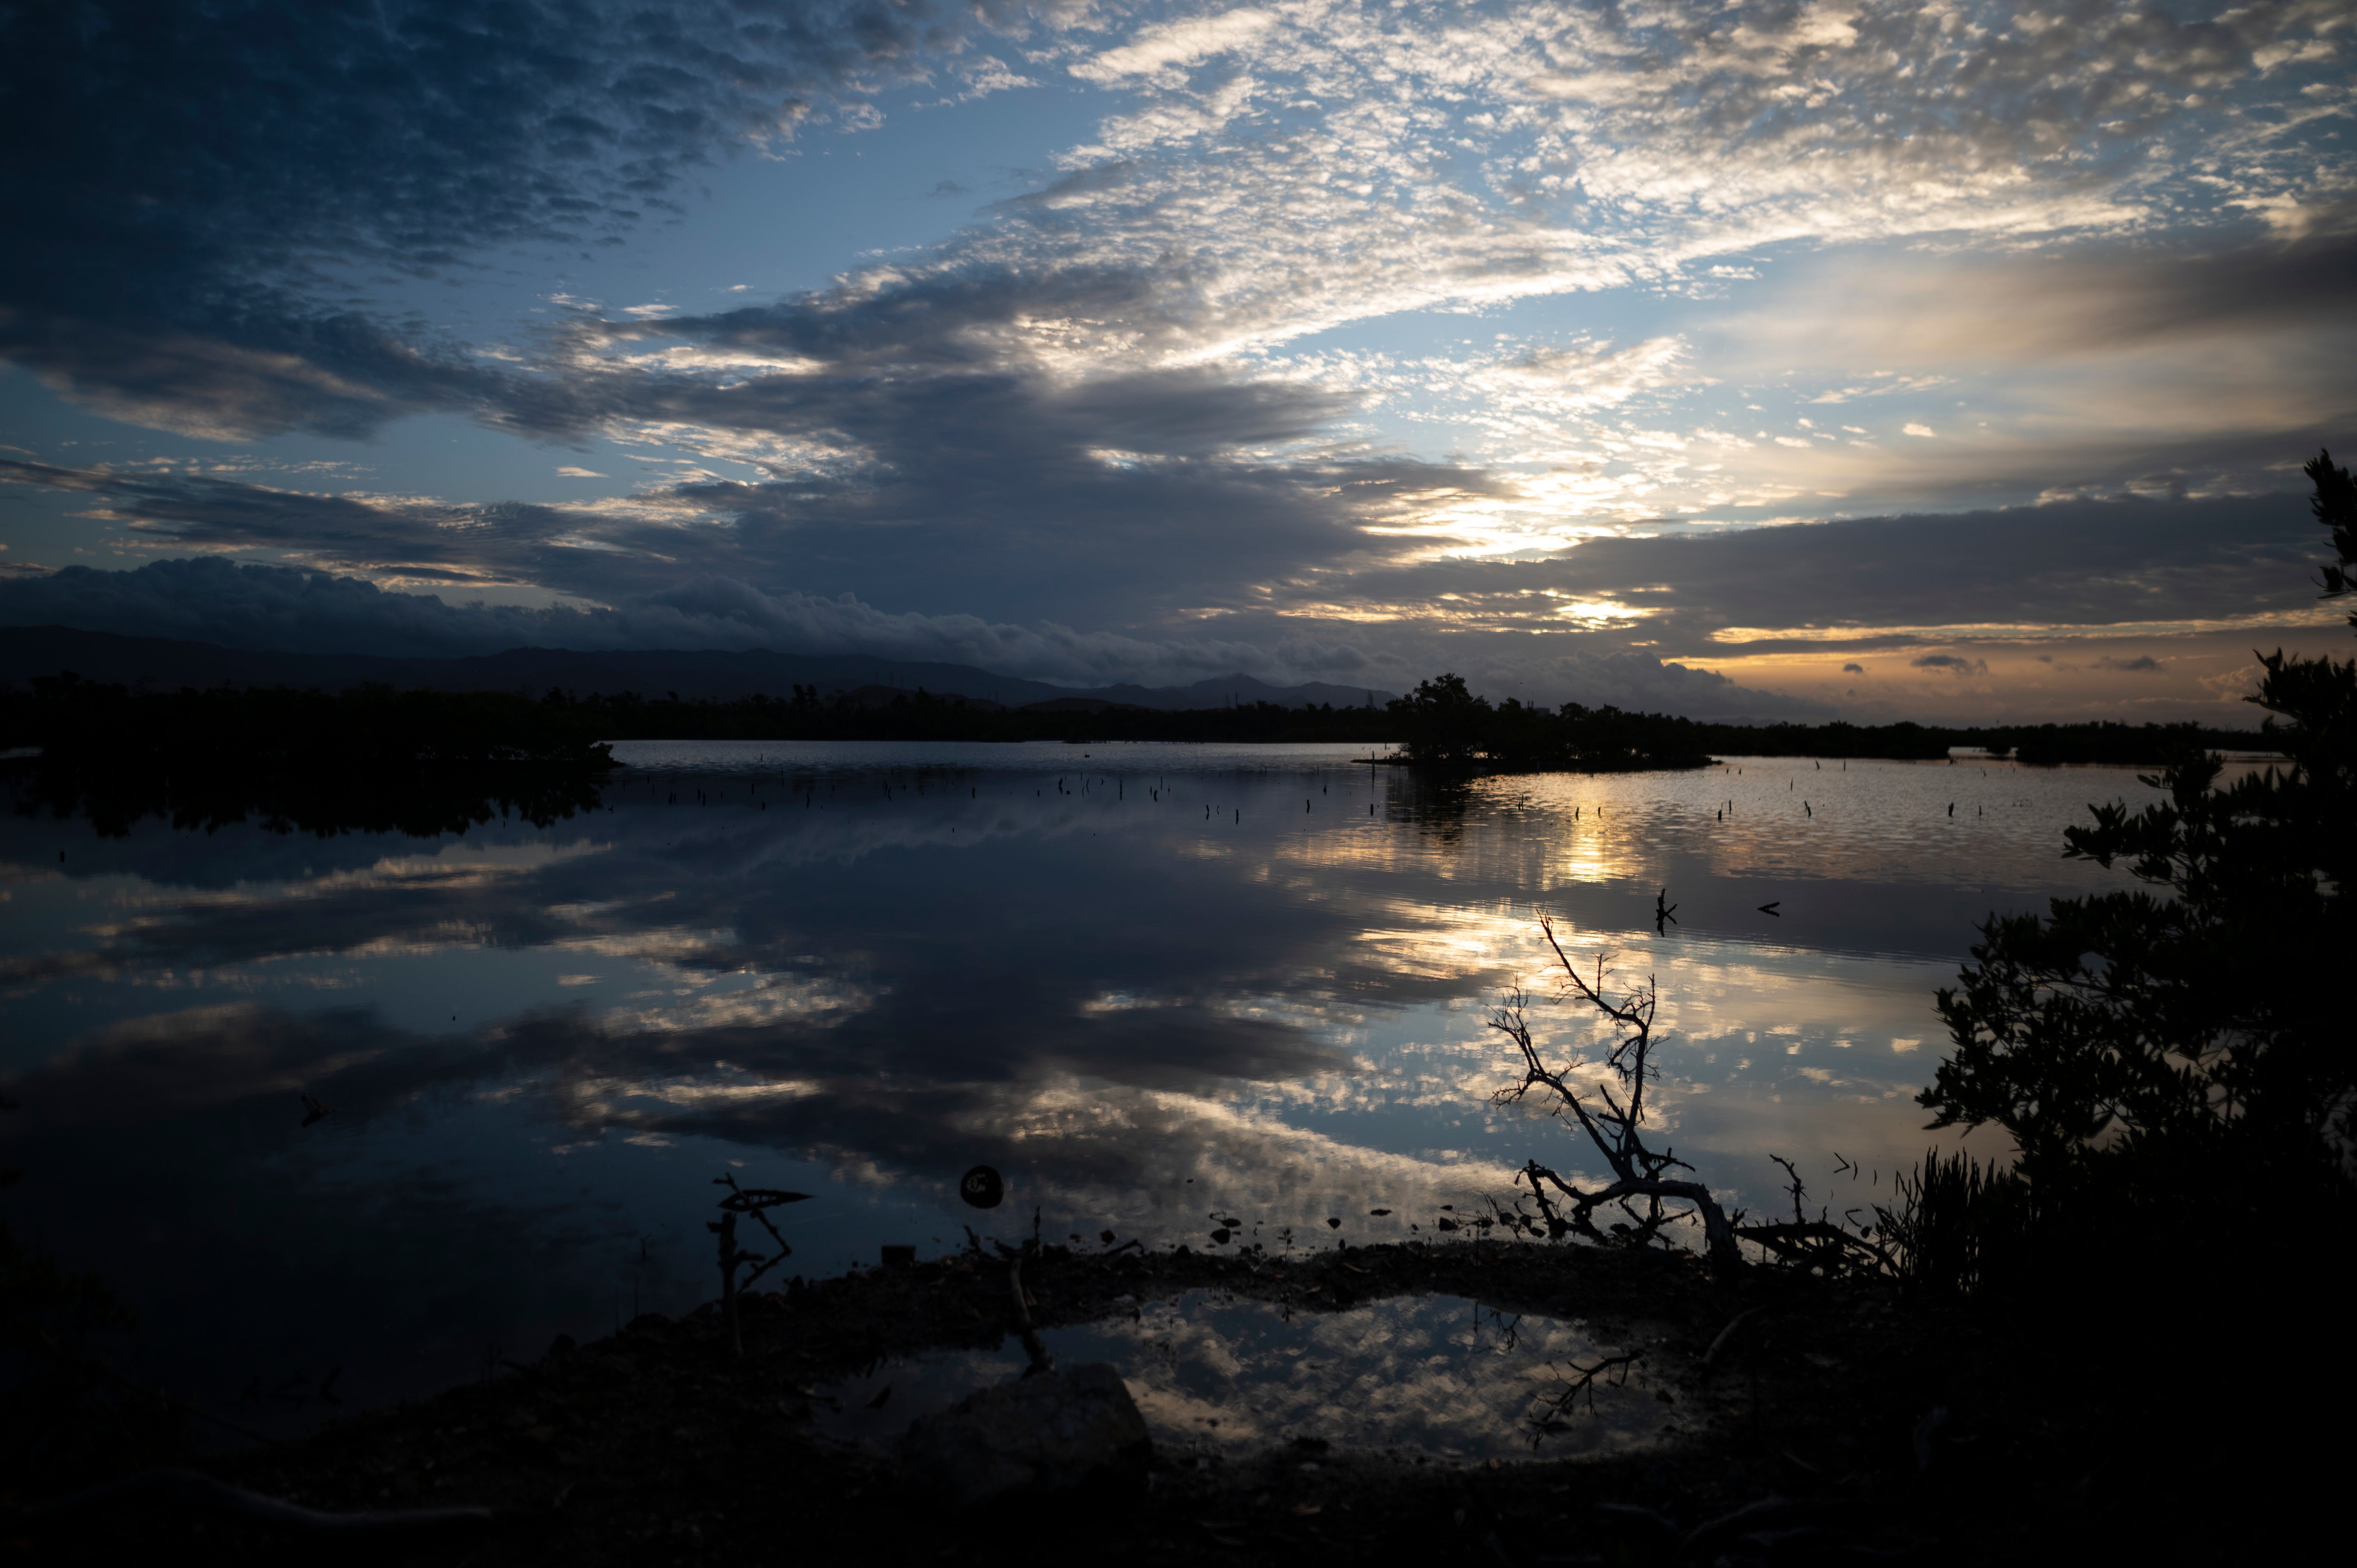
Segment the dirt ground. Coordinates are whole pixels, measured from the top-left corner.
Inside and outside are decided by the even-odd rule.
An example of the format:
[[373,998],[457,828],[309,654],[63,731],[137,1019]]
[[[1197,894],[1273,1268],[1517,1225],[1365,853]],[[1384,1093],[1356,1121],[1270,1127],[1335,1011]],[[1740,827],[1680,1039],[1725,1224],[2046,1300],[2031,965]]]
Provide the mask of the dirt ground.
[[2160,1558],[2195,1539],[2156,1526],[2154,1497],[2126,1424],[2143,1418],[2105,1391],[1959,1305],[1904,1301],[1890,1288],[1758,1271],[1728,1284],[1682,1253],[1488,1240],[1340,1250],[1289,1260],[1177,1252],[1090,1255],[1050,1246],[1023,1266],[1041,1327],[1085,1324],[1199,1286],[1328,1313],[1400,1294],[1442,1294],[1619,1331],[1641,1323],[1682,1435],[1649,1451],[1597,1458],[1458,1462],[1306,1439],[1241,1459],[1158,1451],[1144,1493],[1028,1501],[963,1515],[911,1491],[884,1455],[817,1437],[809,1422],[818,1386],[915,1351],[999,1346],[1015,1329],[1006,1262],[976,1255],[849,1274],[744,1299],[744,1354],[733,1353],[716,1305],[675,1321],[651,1314],[597,1343],[555,1346],[533,1366],[414,1403],[351,1416],[298,1446],[253,1449],[199,1466],[240,1487],[328,1510],[489,1505],[492,1520],[405,1531],[323,1532],[242,1521],[167,1499],[121,1501],[0,1528],[27,1561],[129,1561],[158,1552],[248,1563],[342,1561],[409,1564],[996,1563],[1645,1563],[2100,1561],[2134,1538]]

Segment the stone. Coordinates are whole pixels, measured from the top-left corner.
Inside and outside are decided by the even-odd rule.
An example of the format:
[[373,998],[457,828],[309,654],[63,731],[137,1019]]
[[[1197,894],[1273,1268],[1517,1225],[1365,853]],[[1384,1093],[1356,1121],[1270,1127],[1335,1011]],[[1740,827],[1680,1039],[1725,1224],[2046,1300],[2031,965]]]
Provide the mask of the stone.
[[977,1391],[940,1412],[917,1421],[901,1440],[900,1455],[909,1480],[924,1492],[965,1508],[1009,1498],[1142,1488],[1153,1450],[1147,1426],[1116,1369],[1106,1362],[1046,1372]]

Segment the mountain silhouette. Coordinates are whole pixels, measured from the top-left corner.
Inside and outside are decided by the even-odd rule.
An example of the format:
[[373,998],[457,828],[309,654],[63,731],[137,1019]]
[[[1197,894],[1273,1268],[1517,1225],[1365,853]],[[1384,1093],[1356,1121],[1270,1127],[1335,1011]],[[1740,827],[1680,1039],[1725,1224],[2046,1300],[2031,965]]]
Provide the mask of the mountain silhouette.
[[85,679],[144,689],[221,686],[285,686],[338,690],[371,682],[410,689],[513,692],[537,696],[554,687],[579,694],[631,693],[725,702],[763,693],[784,698],[797,683],[830,694],[875,687],[964,696],[1017,708],[1040,703],[1115,703],[1168,711],[1267,703],[1286,706],[1383,704],[1395,693],[1317,682],[1282,688],[1239,672],[1182,686],[1076,688],[1004,675],[969,665],[851,655],[801,655],[771,651],[662,650],[584,651],[520,647],[491,655],[434,659],[350,654],[319,655],[230,649],[213,644],[39,626],[0,628],[0,686],[21,687],[35,678],[72,671]]

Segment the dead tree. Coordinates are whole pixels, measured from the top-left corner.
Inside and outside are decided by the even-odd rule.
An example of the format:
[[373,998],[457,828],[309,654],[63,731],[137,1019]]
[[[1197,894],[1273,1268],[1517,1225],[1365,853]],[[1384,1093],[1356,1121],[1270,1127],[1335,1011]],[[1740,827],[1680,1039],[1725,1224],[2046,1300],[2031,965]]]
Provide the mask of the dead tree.
[[[1621,1085],[1619,1098],[1608,1083],[1589,1089],[1570,1077],[1598,1063],[1574,1060],[1551,1068],[1534,1041],[1525,1016],[1526,996],[1518,987],[1491,1016],[1489,1026],[1514,1041],[1522,1057],[1522,1079],[1496,1092],[1499,1102],[1520,1101],[1534,1090],[1544,1089],[1553,1097],[1552,1114],[1577,1122],[1614,1175],[1603,1187],[1586,1192],[1533,1159],[1517,1178],[1528,1182],[1551,1235],[1573,1231],[1599,1241],[1609,1240],[1593,1222],[1597,1209],[1613,1204],[1630,1217],[1629,1239],[1646,1241],[1684,1213],[1661,1208],[1664,1199],[1688,1203],[1703,1225],[1707,1252],[1715,1268],[1727,1273],[1741,1266],[1735,1234],[1727,1217],[1703,1183],[1669,1174],[1694,1168],[1666,1151],[1649,1150],[1641,1137],[1657,993],[1652,979],[1616,999],[1608,995],[1607,955],[1598,951],[1593,980],[1582,974],[1561,946],[1550,918],[1541,918],[1541,929],[1562,970],[1566,998],[1580,1001],[1612,1023],[1615,1039],[1603,1062]],[[1644,1213],[1630,1206],[1643,1199]]]

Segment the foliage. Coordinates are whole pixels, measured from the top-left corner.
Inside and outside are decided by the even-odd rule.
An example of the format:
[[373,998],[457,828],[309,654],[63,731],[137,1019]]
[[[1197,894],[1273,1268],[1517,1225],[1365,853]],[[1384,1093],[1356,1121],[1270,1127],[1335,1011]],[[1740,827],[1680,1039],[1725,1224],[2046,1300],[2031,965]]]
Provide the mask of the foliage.
[[1414,762],[1447,768],[1462,768],[1480,764],[1509,769],[1569,768],[1590,771],[1705,766],[1710,759],[1700,725],[1671,715],[1631,714],[1609,705],[1596,709],[1567,702],[1553,712],[1510,698],[1496,706],[1469,691],[1463,677],[1451,673],[1419,682],[1415,692],[1387,705],[1394,732]]
[[1420,682],[1414,692],[1387,704],[1397,733],[1411,757],[1418,762],[1444,766],[1465,765],[1481,755],[1495,714],[1487,700],[1470,693],[1462,676],[1448,673]]
[[1934,727],[1906,722],[1871,727],[1851,724],[1739,725],[1566,703],[1554,711],[1509,699],[1495,705],[1470,692],[1462,677],[1445,673],[1388,704],[1391,727],[1414,761],[1443,768],[1607,771],[1706,766],[1715,755],[1941,760],[1954,747],[1977,747],[2034,765],[2077,763],[2125,766],[2173,764],[2197,758],[2211,748],[2240,749],[2270,744],[2263,734],[2226,731],[2188,724],[2133,725],[2113,722]]
[[[2118,801],[2093,808],[2093,824],[2068,831],[2066,854],[2126,869],[2167,896],[2132,889],[2052,901],[2049,914],[1991,917],[1957,987],[1938,995],[1955,1047],[1920,1101],[1937,1114],[1932,1126],[1998,1124],[2017,1140],[2024,1176],[2048,1187],[2118,1182],[2118,1169],[2096,1169],[2107,1154],[2181,1196],[2266,1171],[2338,1185],[2350,1147],[2357,1072],[2341,965],[2351,950],[2352,808],[2357,783],[2357,662],[2296,657],[2266,654],[2255,703],[2271,713],[2265,735],[2291,759],[2219,786],[2220,764],[2191,757],[2145,780],[2165,790],[2166,800],[2137,811]],[[2322,456],[2307,468],[2341,561],[2326,572],[2327,596],[2350,592],[2353,514],[2349,477]]]

